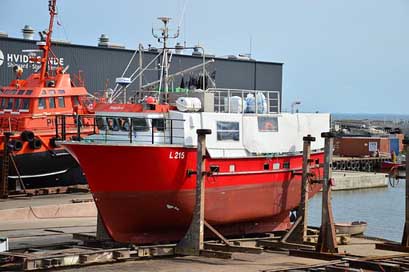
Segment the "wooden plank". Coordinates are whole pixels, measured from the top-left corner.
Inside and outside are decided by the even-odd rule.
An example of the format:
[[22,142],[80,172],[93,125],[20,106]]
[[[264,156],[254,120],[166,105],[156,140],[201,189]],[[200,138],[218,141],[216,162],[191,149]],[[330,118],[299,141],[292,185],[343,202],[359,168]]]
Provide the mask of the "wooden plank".
[[260,247],[247,247],[231,245],[218,244],[210,243],[205,243],[204,246],[205,249],[210,250],[218,251],[231,252],[238,252],[254,254],[261,254],[263,251],[264,250]]
[[383,250],[394,251],[405,252],[409,252],[409,247],[403,246],[399,244],[389,243],[384,243],[380,244],[375,244],[375,248],[378,249]]
[[383,262],[366,261],[350,259],[345,259],[349,264],[351,268],[356,268],[360,269],[377,271],[390,272],[396,272],[400,271],[400,266],[396,264],[391,264]]
[[300,244],[284,242],[279,242],[268,240],[259,240],[256,242],[256,246],[271,249],[298,249],[315,250],[315,247],[310,245]]

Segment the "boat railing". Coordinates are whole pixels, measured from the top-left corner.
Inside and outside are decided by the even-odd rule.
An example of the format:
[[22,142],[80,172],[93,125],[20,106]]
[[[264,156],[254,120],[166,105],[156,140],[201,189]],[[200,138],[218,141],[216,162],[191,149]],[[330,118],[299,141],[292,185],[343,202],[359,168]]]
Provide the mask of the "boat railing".
[[199,90],[191,90],[183,89],[178,92],[169,92],[167,93],[151,90],[133,91],[133,98],[136,103],[141,103],[146,97],[151,96],[165,103],[175,104],[175,100],[180,96],[188,96],[200,97],[203,105],[211,102],[212,106],[202,105],[208,110],[216,112],[231,113],[256,113],[260,114],[277,113],[281,113],[280,102],[280,91],[260,90],[239,89],[217,88],[210,88],[205,91]]
[[281,111],[280,106],[280,91],[258,90],[239,89],[217,88],[211,88],[206,91],[214,94],[214,112],[239,113],[258,113],[262,114],[273,113],[278,113]]
[[[102,143],[113,143],[117,142],[128,143],[153,144],[183,144],[184,140],[184,119],[179,119],[165,118],[131,117],[108,115],[76,115],[74,119],[71,115],[60,115],[55,118],[56,130],[56,138],[64,141],[69,140]],[[73,125],[75,128],[75,135],[73,136],[72,132]],[[90,122],[84,122],[84,120],[91,120]],[[68,139],[67,135],[72,135]],[[84,134],[89,136],[84,137]]]

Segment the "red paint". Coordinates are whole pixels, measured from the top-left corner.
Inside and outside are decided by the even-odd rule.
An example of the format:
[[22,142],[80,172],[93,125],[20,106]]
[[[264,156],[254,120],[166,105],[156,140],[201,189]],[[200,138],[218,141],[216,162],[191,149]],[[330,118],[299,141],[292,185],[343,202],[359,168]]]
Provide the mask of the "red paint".
[[[115,240],[123,242],[142,243],[179,239],[186,230],[191,219],[194,203],[196,175],[187,175],[188,170],[196,170],[196,149],[176,146],[135,146],[70,143],[65,146],[79,162],[85,173],[96,203],[109,233]],[[226,159],[206,159],[206,171],[210,171],[210,165],[219,165],[219,172],[205,178],[206,195],[205,216],[207,221],[225,234],[239,234],[288,228],[287,220],[289,211],[298,206],[300,200],[301,176],[293,174],[296,169],[298,173],[302,166],[302,155],[272,158],[262,157]],[[311,166],[315,166],[316,159],[323,163],[323,153],[311,155],[314,162]],[[312,168],[318,179],[322,177],[322,168]],[[174,152],[184,152],[183,159],[175,159]],[[321,188],[314,184],[311,188],[311,196]],[[271,171],[272,165],[280,163],[280,169]],[[284,162],[290,162],[290,169],[283,169]],[[235,165],[235,172],[229,173],[231,163]],[[264,163],[269,163],[269,170],[264,170]]]

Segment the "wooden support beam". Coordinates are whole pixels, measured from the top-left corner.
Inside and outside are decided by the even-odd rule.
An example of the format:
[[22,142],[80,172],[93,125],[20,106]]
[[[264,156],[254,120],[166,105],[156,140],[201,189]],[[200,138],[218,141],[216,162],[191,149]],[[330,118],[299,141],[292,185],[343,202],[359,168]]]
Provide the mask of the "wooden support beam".
[[289,252],[289,256],[293,256],[316,259],[332,261],[333,260],[340,260],[346,257],[345,255],[336,253],[330,253],[318,252],[313,250],[295,249],[290,249]]
[[261,254],[263,251],[263,249],[259,247],[247,247],[231,245],[220,244],[210,243],[205,242],[204,244],[204,248],[207,250],[219,251],[228,252],[237,252],[255,254]]
[[313,250],[316,248],[315,247],[310,245],[294,243],[284,242],[279,242],[268,240],[258,240],[256,243],[257,246],[269,249],[296,249]]
[[310,168],[311,146],[311,142],[315,142],[315,137],[310,136],[312,135],[308,135],[303,138],[303,160],[302,173],[301,190],[300,204],[297,213],[298,219],[290,230],[287,235],[284,236],[282,242],[289,242],[302,244],[305,240],[307,234],[308,216],[308,188],[310,176]]
[[[409,245],[409,159],[406,159],[406,170],[405,199],[405,221],[402,239],[401,245],[404,246],[408,247]],[[409,155],[409,140],[406,136],[403,141],[405,153]]]
[[396,264],[392,264],[384,262],[368,261],[363,260],[347,259],[343,259],[349,262],[349,267],[354,268],[366,270],[378,271],[391,272],[396,272],[401,271],[400,266]]
[[205,195],[205,167],[206,145],[206,135],[211,134],[211,130],[207,129],[198,129],[197,132],[198,137],[197,152],[197,159],[196,182],[196,197],[192,220],[188,230],[182,240],[177,244],[176,249],[176,253],[179,254],[184,255],[201,256],[201,253],[204,249],[204,209],[205,203],[204,199]]
[[409,247],[405,246],[400,245],[402,244],[392,243],[377,243],[376,245],[375,243],[375,248],[381,250],[395,251],[402,252],[409,252]]
[[337,253],[338,251],[336,239],[336,235],[333,216],[332,210],[331,197],[331,189],[332,167],[333,143],[334,138],[334,134],[330,132],[325,132],[320,135],[325,138],[324,151],[324,179],[322,193],[322,211],[321,226],[318,240],[317,244],[316,251],[320,252],[331,253]]

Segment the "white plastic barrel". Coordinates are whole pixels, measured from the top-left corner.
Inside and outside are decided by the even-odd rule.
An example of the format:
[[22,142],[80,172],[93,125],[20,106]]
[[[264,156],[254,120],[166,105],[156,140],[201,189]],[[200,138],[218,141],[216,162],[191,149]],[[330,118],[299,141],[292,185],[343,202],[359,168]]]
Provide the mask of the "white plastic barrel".
[[179,111],[186,112],[195,112],[200,111],[201,107],[201,102],[199,98],[193,97],[179,97],[176,101],[176,106]]

